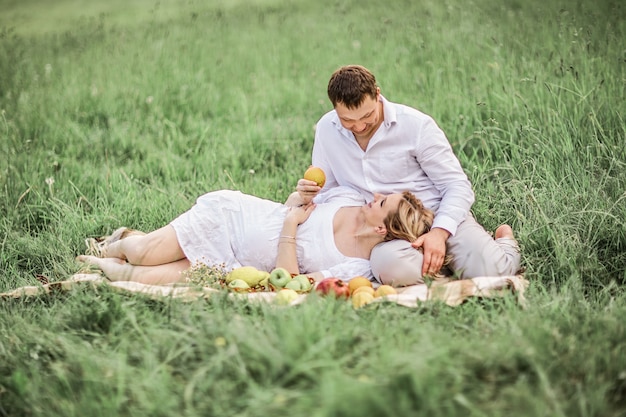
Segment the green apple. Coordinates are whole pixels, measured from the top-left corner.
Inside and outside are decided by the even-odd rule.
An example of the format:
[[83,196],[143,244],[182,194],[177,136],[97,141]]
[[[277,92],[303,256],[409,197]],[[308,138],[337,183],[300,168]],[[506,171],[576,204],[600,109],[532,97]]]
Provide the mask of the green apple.
[[302,286],[301,282],[297,280],[294,278],[295,279],[291,279],[284,287],[286,289],[291,289],[297,291],[302,291]]
[[283,288],[292,278],[290,273],[284,268],[279,267],[272,270],[270,274],[269,281],[275,288]]
[[308,276],[303,274],[301,274],[294,277],[293,280],[300,282],[301,290],[301,291],[305,291],[307,292],[311,290],[313,285],[310,280]]
[[289,304],[298,298],[298,293],[294,290],[286,288],[284,288],[277,292],[274,300],[276,304],[283,305],[287,305]]
[[228,284],[228,288],[229,288],[236,291],[246,291],[250,289],[251,288],[248,284],[248,283],[241,279],[234,279]]

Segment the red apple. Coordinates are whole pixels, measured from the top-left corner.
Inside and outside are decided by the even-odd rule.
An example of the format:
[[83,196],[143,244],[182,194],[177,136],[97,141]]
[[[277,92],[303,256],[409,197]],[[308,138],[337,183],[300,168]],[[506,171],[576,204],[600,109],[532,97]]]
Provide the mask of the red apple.
[[333,295],[337,298],[349,298],[349,285],[345,282],[338,278],[330,277],[322,280],[316,287],[317,292],[323,295]]

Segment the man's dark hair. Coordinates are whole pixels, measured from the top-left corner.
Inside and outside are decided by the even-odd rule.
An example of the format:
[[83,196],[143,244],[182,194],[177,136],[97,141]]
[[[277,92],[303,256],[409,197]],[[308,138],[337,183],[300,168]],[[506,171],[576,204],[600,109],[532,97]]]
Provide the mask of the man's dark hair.
[[377,86],[375,76],[367,69],[359,65],[350,65],[346,66],[342,66],[333,73],[330,79],[327,92],[330,100],[334,107],[339,103],[350,109],[356,109],[362,104],[367,96],[376,99],[377,93]]

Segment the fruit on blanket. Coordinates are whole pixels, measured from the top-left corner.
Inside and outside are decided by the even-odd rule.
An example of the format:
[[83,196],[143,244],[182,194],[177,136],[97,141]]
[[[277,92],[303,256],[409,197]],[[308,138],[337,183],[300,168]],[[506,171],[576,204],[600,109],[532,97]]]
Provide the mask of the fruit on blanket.
[[270,274],[269,280],[270,284],[277,288],[283,288],[292,278],[290,273],[284,268],[279,267],[272,270]]
[[389,285],[381,285],[375,290],[374,295],[375,298],[382,297],[384,297],[388,295],[397,294],[397,292],[395,288]]
[[228,273],[225,279],[226,283],[229,284],[234,280],[239,279],[245,281],[250,287],[254,287],[258,285],[260,281],[269,275],[269,273],[265,271],[261,271],[254,267],[250,266],[243,266],[234,269]]
[[311,181],[315,181],[319,187],[323,187],[325,183],[326,179],[325,173],[322,169],[318,167],[310,166],[305,172],[303,178]]
[[276,304],[283,305],[288,305],[298,297],[298,293],[294,290],[292,289],[284,288],[277,292],[277,293],[274,300]]
[[234,279],[228,284],[228,288],[229,288],[236,291],[246,291],[250,289],[251,288],[248,284],[248,283],[241,279]]
[[354,308],[358,308],[362,307],[367,304],[371,303],[374,299],[373,295],[367,292],[361,291],[363,292],[356,293],[352,296],[351,300]]
[[351,294],[352,297],[357,294],[365,292],[371,294],[373,297],[375,292],[375,290],[371,287],[367,286],[363,286],[358,288]]
[[324,279],[320,281],[316,288],[317,292],[323,295],[333,295],[337,298],[349,298],[349,285],[342,280],[338,278],[333,277],[329,277]]
[[369,279],[363,276],[358,276],[349,280],[348,283],[350,294],[352,294],[356,289],[360,287],[365,286],[373,287],[373,286]]
[[293,280],[299,281],[301,285],[301,290],[307,292],[311,290],[313,286],[313,282],[312,281],[307,275],[301,274],[294,277]]

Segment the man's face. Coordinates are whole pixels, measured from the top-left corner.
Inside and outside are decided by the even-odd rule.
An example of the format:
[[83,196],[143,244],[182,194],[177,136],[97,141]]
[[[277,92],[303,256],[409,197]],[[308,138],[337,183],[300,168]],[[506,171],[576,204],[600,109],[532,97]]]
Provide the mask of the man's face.
[[367,96],[361,105],[355,109],[349,109],[341,103],[337,103],[335,109],[338,116],[343,127],[351,131],[357,139],[365,138],[369,139],[380,124],[382,120],[382,104],[379,100],[379,92],[375,98]]

